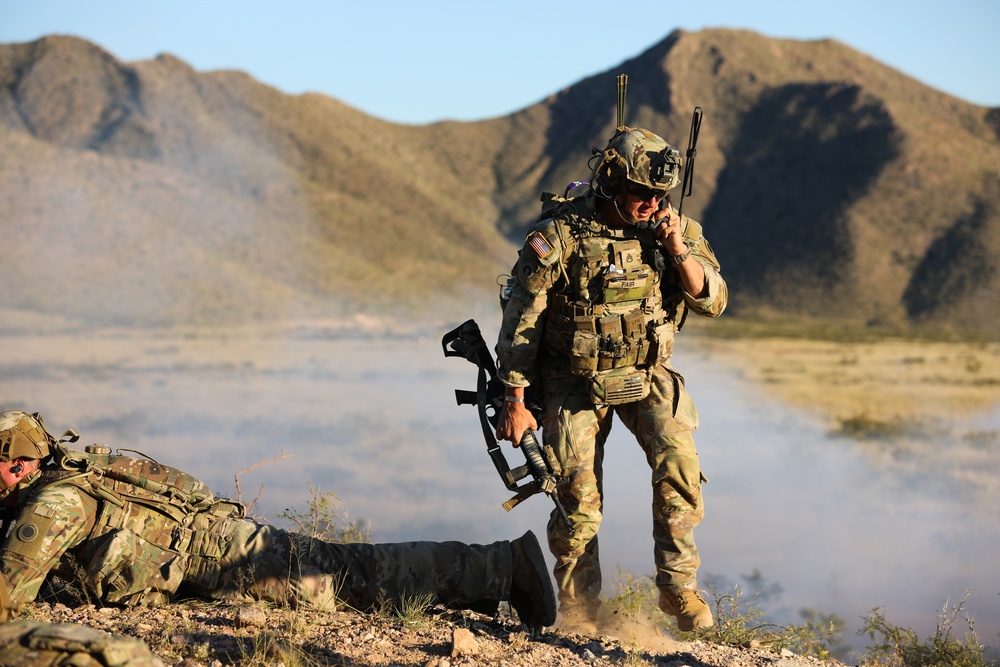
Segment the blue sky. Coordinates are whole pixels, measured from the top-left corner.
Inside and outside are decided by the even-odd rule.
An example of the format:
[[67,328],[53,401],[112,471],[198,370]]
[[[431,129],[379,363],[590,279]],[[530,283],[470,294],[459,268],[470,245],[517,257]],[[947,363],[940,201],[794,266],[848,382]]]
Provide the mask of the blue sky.
[[1000,0],[970,0],[889,2],[885,0],[787,1],[699,0],[695,2],[577,0],[571,3],[516,0],[485,3],[472,0],[429,2],[309,0],[196,0],[0,0],[0,43],[24,42],[49,34],[71,34],[93,41],[124,61],[146,60],[167,51],[201,70],[238,69],[288,93],[321,92],[378,117],[403,123],[423,123],[444,119],[473,120],[506,114],[534,103],[586,76],[609,69],[654,45],[676,28],[694,31],[709,27],[745,28],[773,37],[804,39],[835,38],[931,86],[978,104],[1000,107]]

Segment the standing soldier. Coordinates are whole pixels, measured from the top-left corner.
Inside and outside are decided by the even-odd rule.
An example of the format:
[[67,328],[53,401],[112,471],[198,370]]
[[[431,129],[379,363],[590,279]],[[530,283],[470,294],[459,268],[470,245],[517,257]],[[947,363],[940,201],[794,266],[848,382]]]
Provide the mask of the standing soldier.
[[508,600],[524,624],[535,630],[555,622],[556,602],[540,546],[531,531],[516,540],[479,545],[450,542],[419,542],[384,544],[348,544],[328,542],[246,520],[242,504],[214,497],[204,484],[188,474],[150,460],[113,455],[107,447],[92,446],[81,452],[65,446],[79,437],[70,430],[57,442],[46,430],[39,413],[0,412],[0,505],[10,510],[14,523],[0,549],[0,621],[17,611],[23,603],[34,599],[49,573],[59,573],[76,582],[80,574],[70,568],[71,560],[82,567],[82,584],[102,602],[123,605],[160,605],[179,593],[215,600],[257,600],[331,610],[341,603],[363,611],[384,602],[397,603],[426,595],[435,603],[494,614],[500,601]]
[[563,200],[553,198],[529,232],[513,271],[514,284],[504,314],[498,342],[499,374],[505,386],[505,404],[498,417],[497,438],[517,443],[525,432],[539,426],[524,400],[526,387],[537,390],[546,456],[564,480],[557,490],[575,529],[572,533],[553,515],[547,526],[549,546],[556,559],[555,571],[562,622],[587,630],[595,628],[601,582],[597,535],[602,516],[604,446],[615,414],[635,436],[652,470],[655,576],[661,610],[675,617],[682,631],[711,627],[714,619],[697,589],[696,574],[700,562],[692,531],[703,520],[702,477],[693,436],[699,418],[681,375],[669,366],[674,337],[689,311],[712,318],[721,315],[727,303],[727,289],[717,260],[696,221],[678,215],[669,204],[668,191],[680,183],[680,154],[660,137],[644,129],[620,126],[598,158],[586,194]]

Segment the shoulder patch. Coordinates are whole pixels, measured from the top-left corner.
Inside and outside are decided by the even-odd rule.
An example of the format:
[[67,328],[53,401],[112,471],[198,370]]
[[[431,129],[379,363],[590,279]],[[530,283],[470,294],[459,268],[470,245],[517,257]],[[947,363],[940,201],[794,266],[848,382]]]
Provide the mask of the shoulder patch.
[[536,231],[531,234],[527,241],[527,245],[531,247],[537,255],[539,259],[543,260],[547,258],[554,252],[554,248],[549,243],[541,233]]
[[55,518],[36,518],[32,521],[24,522],[18,522],[5,547],[8,553],[20,555],[28,559],[32,559],[36,557],[41,549],[45,540],[49,536],[49,532],[55,522]]
[[26,542],[31,542],[38,536],[39,528],[32,523],[27,523],[20,526],[16,531],[17,539]]
[[702,226],[699,222],[684,216],[685,224],[682,235],[686,238],[696,241],[703,237],[703,230]]

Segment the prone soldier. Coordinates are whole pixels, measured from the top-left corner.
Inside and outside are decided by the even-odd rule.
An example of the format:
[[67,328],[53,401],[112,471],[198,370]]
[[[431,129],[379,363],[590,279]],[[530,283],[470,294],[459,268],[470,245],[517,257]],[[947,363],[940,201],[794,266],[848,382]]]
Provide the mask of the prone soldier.
[[69,430],[58,441],[46,429],[40,414],[9,410],[0,414],[0,503],[15,517],[0,551],[0,615],[4,620],[37,595],[49,574],[69,574],[70,557],[84,570],[86,587],[103,602],[122,605],[162,605],[178,594],[223,601],[257,600],[328,610],[341,603],[363,611],[383,602],[398,603],[416,596],[430,596],[436,604],[494,614],[501,601],[507,601],[532,632],[555,622],[556,602],[539,543],[531,531],[517,539],[483,545],[426,541],[384,544],[334,543],[256,523],[245,517],[242,504],[216,497],[197,478],[154,461],[114,455],[103,445],[80,451],[67,447],[80,436]]

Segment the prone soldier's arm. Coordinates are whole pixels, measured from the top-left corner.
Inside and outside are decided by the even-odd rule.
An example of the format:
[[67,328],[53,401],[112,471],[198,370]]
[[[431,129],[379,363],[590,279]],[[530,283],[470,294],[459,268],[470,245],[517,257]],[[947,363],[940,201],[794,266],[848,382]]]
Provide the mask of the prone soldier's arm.
[[90,497],[85,498],[76,489],[66,486],[44,488],[23,508],[0,553],[0,561],[11,609],[18,610],[24,603],[35,599],[41,586],[50,572],[59,562],[66,551],[78,545],[87,535],[95,519],[96,503]]

